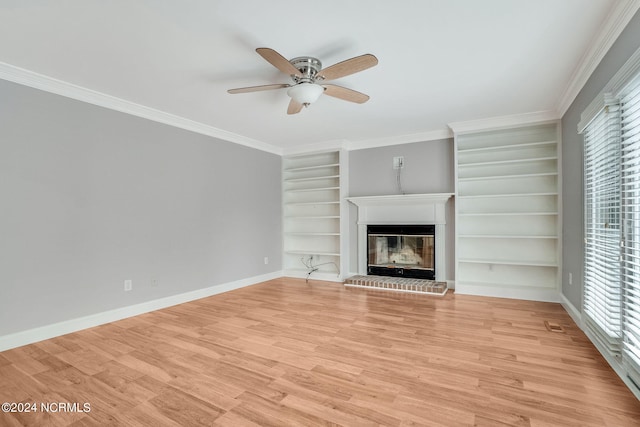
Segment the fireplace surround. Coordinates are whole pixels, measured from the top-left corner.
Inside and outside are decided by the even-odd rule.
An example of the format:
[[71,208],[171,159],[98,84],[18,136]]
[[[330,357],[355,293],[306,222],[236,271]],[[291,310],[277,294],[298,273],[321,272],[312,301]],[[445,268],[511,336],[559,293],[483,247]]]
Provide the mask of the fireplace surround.
[[428,225],[433,226],[434,234],[434,281],[446,281],[446,211],[445,206],[447,202],[453,195],[452,193],[433,193],[431,194],[418,194],[350,197],[346,199],[358,207],[357,234],[357,243],[358,275],[373,274],[368,272],[369,248],[367,229],[369,225],[375,226],[392,225],[413,225],[417,226]]

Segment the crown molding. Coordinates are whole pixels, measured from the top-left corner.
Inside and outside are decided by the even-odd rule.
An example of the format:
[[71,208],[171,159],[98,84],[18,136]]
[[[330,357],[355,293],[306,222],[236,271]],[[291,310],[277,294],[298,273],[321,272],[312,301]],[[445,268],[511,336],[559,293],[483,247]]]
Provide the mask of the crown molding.
[[640,0],[621,0],[616,2],[601,28],[601,30],[581,59],[572,76],[568,85],[558,101],[556,109],[560,118],[564,115],[586,83],[601,61],[633,17],[640,8]]
[[379,138],[359,140],[355,141],[348,141],[345,148],[350,151],[398,145],[418,142],[422,142],[446,139],[452,138],[453,135],[449,129],[443,129],[439,130],[435,130],[418,133]]
[[289,147],[283,149],[282,156],[292,156],[304,154],[308,154],[321,152],[325,151],[345,149],[347,147],[348,141],[343,139],[339,139],[335,140],[331,140],[297,146]]
[[481,131],[504,129],[521,125],[548,122],[559,120],[561,118],[556,111],[549,110],[543,111],[503,116],[474,120],[455,122],[450,123],[449,126],[455,135]]
[[275,154],[282,155],[282,148],[214,127],[189,119],[151,108],[129,101],[86,88],[11,65],[0,61],[0,78],[9,81],[69,98],[161,123],[215,138]]
[[624,95],[624,91],[626,87],[638,78],[637,76],[640,71],[640,48],[638,48],[598,94],[582,113],[580,121],[577,128],[578,133],[582,133],[584,130],[605,106],[616,104],[620,102],[620,97]]
[[382,147],[419,142],[423,142],[453,138],[453,133],[448,129],[442,129],[433,131],[388,137],[353,141],[345,139],[331,140],[300,146],[285,148],[283,154],[284,156],[314,153],[329,150],[343,149],[349,151]]

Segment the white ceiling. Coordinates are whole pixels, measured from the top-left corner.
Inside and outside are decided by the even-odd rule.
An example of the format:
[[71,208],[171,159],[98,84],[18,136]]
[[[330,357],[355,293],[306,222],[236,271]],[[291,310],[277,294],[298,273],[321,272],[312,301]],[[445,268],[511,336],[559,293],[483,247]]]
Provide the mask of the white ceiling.
[[[602,54],[602,44],[611,43],[624,14],[635,13],[638,1],[594,0],[366,0],[307,2],[284,0],[136,0],[0,0],[0,61],[4,67],[0,77],[33,84],[79,98],[168,122],[276,152],[290,152],[309,144],[348,141],[353,144],[386,143],[434,138],[447,134],[449,123],[516,115],[553,116],[563,113]],[[325,96],[298,115],[288,116],[286,90],[229,95],[226,89],[273,83],[289,83],[289,79],[254,52],[257,47],[271,47],[286,57],[317,56],[325,66],[365,53],[373,53],[379,60],[378,66],[333,82],[371,95],[370,102],[360,105]]]

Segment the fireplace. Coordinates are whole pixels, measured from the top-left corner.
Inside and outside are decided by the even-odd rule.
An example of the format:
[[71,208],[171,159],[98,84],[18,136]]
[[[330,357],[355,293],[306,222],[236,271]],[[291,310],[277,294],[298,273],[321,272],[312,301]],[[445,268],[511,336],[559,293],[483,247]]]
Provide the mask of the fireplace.
[[[357,231],[357,275],[380,275],[369,271],[369,267],[389,267],[389,262],[373,262],[374,266],[369,266],[369,244],[368,227],[373,226],[395,226],[406,227],[410,225],[431,227],[431,232],[414,234],[406,233],[393,233],[403,234],[409,237],[408,241],[413,251],[423,259],[423,266],[408,269],[402,266],[403,275],[415,273],[420,269],[430,272],[435,281],[443,282],[447,281],[446,272],[446,248],[447,233],[445,204],[454,195],[450,193],[436,193],[432,194],[418,194],[352,197],[346,199],[358,207]],[[432,235],[432,257],[423,255],[424,243],[418,248],[417,242],[412,243],[411,236]],[[402,246],[398,255],[388,257],[392,265],[395,258],[396,269],[391,269],[392,274],[401,272],[397,269],[397,264],[402,264]],[[405,261],[410,258],[411,252],[404,250]],[[424,258],[431,258],[431,264],[425,263]]]
[[368,255],[367,274],[374,275],[431,279],[435,279],[435,225],[367,225],[367,237]]

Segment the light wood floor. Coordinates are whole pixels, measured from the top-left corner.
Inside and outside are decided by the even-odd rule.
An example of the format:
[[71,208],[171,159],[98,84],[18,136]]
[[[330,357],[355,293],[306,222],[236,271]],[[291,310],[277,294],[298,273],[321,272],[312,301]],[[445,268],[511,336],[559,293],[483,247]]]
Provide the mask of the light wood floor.
[[[0,402],[89,402],[89,413],[0,413],[0,426],[26,425],[227,426],[339,425],[430,426],[640,426],[640,404],[558,304],[452,295],[437,297],[345,288],[339,284],[288,279],[280,279],[0,353]],[[543,321],[561,324],[566,333],[549,332]]]

